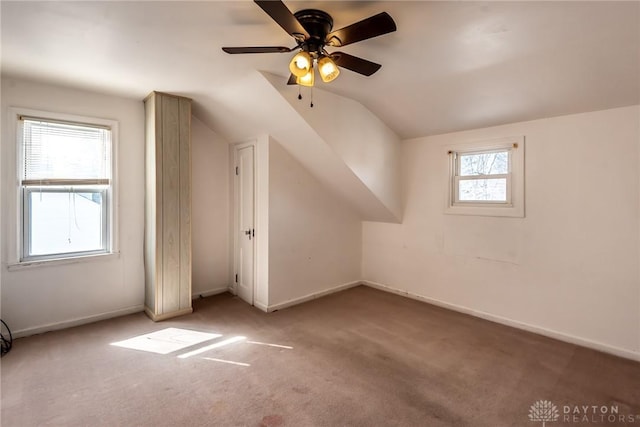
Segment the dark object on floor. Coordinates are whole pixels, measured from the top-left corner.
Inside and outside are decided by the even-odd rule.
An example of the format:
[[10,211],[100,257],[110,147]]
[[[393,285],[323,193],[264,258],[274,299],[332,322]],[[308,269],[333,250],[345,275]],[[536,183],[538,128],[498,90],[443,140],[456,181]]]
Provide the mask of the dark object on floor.
[[4,321],[0,319],[2,327],[0,329],[0,342],[1,346],[0,353],[0,357],[2,357],[10,351],[12,347],[12,342],[13,340],[11,332],[8,326]]

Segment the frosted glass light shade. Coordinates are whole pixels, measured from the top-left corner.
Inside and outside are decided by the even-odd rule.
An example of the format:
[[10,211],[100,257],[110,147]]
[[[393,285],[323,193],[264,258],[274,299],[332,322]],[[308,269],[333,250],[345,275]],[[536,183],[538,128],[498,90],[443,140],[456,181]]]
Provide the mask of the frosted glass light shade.
[[302,77],[308,73],[312,66],[312,59],[308,52],[300,51],[293,57],[289,65],[290,72],[297,77]]
[[340,71],[336,64],[330,57],[326,56],[322,56],[318,61],[318,67],[319,73],[323,81],[327,83],[332,81],[339,76]]
[[296,82],[299,85],[310,87],[314,86],[314,69],[310,67],[310,70],[304,75],[300,77],[297,77]]

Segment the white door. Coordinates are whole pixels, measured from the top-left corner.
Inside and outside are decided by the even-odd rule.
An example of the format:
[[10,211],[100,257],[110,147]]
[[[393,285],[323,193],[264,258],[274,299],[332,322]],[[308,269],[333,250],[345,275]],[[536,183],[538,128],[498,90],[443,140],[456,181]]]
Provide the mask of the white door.
[[238,241],[237,266],[237,272],[238,276],[237,285],[237,294],[245,301],[253,305],[254,283],[254,239],[255,235],[254,226],[254,146],[248,146],[238,150],[237,155],[237,164],[238,204],[237,237]]

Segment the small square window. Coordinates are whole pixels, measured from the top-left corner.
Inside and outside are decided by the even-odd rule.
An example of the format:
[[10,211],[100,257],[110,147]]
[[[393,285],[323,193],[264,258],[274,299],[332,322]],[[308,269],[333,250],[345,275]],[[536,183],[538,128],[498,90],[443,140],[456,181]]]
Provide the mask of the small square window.
[[524,137],[517,137],[455,145],[448,150],[449,158],[449,186],[446,213],[457,214],[497,216],[513,216],[520,217],[524,216]]
[[493,151],[485,151],[469,153],[461,152],[453,152],[455,164],[454,204],[465,203],[501,203],[506,204],[510,203],[510,178],[511,148],[508,147]]

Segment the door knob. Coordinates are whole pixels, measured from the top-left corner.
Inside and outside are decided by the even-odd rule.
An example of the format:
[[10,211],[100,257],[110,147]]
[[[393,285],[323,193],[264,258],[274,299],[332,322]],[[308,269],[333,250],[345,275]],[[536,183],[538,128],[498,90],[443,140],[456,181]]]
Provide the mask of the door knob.
[[252,236],[252,232],[251,229],[246,230],[244,231],[245,235],[248,235],[249,236],[249,240],[251,240]]

